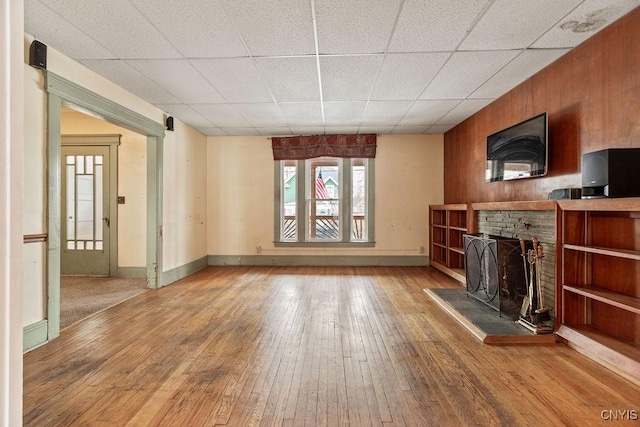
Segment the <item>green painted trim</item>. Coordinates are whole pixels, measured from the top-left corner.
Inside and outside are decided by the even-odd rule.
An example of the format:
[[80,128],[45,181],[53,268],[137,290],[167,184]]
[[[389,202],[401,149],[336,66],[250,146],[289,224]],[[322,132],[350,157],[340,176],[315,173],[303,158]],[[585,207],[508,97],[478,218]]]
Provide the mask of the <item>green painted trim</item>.
[[61,176],[61,127],[60,120],[62,99],[51,92],[48,97],[47,110],[47,230],[47,315],[48,340],[52,340],[58,337],[60,332],[60,307],[61,243],[61,193],[62,189]]
[[146,267],[118,267],[115,276],[121,278],[132,279],[147,278],[147,271]]
[[179,280],[189,276],[194,273],[207,267],[208,265],[208,257],[206,256],[201,258],[163,273],[161,277],[162,279],[160,286],[166,286]]
[[97,115],[101,118],[106,118],[113,119],[115,124],[137,132],[143,131],[146,134],[163,137],[165,133],[165,128],[163,124],[154,121],[122,106],[93,92],[49,71],[46,71],[46,91],[51,94],[57,95],[78,109],[94,117]]
[[274,161],[274,233],[274,241],[280,241],[282,234],[282,225],[281,218],[282,206],[284,203],[284,196],[281,192],[281,186],[280,184],[283,180],[283,162],[279,161]]
[[231,265],[236,266],[240,265],[253,266],[429,266],[429,257],[424,255],[416,256],[343,256],[313,256],[279,255],[268,256],[262,255],[208,255],[208,266],[224,266]]
[[367,189],[368,193],[366,211],[368,223],[367,237],[368,241],[375,242],[375,176],[375,159],[371,158],[367,160]]
[[347,241],[337,241],[333,242],[317,241],[300,242],[288,241],[284,241],[282,242],[273,242],[275,247],[288,247],[307,248],[311,247],[320,248],[362,248],[375,247],[376,242],[360,241],[353,241],[355,242]]
[[60,227],[61,156],[60,117],[62,104],[68,105],[91,116],[102,118],[118,126],[147,135],[147,267],[147,281],[149,287],[158,287],[158,271],[162,271],[162,178],[163,146],[165,131],[164,124],[156,122],[57,75],[45,70],[45,90],[48,94],[47,111],[47,171],[48,189],[47,214],[48,218],[47,285],[48,301],[47,305],[48,335],[50,341],[60,334]]
[[46,343],[48,335],[48,323],[46,319],[30,325],[25,326],[23,329],[23,354],[38,347]]
[[122,135],[118,134],[78,134],[66,135],[66,134],[61,136],[61,144],[64,145],[120,145]]

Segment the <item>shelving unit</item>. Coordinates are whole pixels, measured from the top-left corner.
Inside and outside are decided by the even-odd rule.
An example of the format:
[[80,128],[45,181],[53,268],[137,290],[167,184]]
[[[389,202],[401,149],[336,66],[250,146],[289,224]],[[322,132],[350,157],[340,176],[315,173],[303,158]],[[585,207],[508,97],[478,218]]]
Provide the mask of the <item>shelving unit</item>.
[[467,204],[452,204],[448,205],[430,205],[430,265],[461,282],[465,283],[464,261],[463,238],[463,234],[467,233]]
[[640,385],[640,199],[615,199],[611,200],[579,200],[559,202],[561,229],[561,280],[562,314],[561,325],[557,333],[572,347],[634,382]]

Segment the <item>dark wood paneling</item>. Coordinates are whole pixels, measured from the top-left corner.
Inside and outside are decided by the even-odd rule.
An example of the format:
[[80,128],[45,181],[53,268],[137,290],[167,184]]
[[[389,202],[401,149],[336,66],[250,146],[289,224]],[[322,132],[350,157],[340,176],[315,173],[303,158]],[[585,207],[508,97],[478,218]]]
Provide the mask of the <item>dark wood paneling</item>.
[[[606,148],[619,147],[640,147],[640,42],[640,7],[603,30],[447,133],[444,138],[445,178],[445,203],[460,203],[546,199],[549,192],[555,188],[580,187],[580,154]],[[546,177],[493,183],[485,183],[486,136],[545,111],[549,114],[549,172]]]

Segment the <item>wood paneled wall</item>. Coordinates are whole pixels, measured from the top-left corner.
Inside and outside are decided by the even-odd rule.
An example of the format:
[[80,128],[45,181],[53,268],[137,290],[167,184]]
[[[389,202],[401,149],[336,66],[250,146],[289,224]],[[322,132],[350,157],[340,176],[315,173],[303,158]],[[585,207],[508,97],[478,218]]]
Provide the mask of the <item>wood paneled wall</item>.
[[[606,148],[623,147],[640,147],[640,7],[592,37],[479,112],[445,134],[444,140],[445,176],[445,203],[460,203],[546,199],[549,192],[556,188],[581,187],[581,154]],[[545,111],[549,114],[549,171],[546,177],[491,183],[485,182],[486,136]]]

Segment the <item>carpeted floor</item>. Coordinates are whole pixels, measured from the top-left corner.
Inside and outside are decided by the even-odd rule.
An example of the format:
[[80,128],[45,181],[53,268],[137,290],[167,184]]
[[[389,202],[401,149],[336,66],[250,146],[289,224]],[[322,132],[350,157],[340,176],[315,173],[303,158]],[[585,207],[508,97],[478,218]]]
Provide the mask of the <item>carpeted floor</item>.
[[60,328],[62,329],[88,316],[146,291],[146,279],[128,279],[108,277],[72,276],[61,276],[61,303]]

